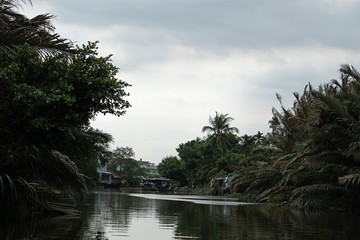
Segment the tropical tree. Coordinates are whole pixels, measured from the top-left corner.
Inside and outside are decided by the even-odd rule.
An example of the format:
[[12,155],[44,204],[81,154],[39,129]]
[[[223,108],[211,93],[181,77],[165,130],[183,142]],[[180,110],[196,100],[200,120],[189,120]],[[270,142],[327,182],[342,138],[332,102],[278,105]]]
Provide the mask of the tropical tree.
[[[19,6],[20,1],[14,0],[2,0],[0,3],[0,52],[13,53],[18,49],[22,47],[25,43],[39,51],[43,56],[60,52],[67,53],[75,53],[75,49],[71,41],[60,37],[55,31],[55,27],[52,25],[51,20],[54,16],[47,14],[40,14],[30,19],[24,15],[16,11]],[[31,4],[31,0],[25,1],[25,0],[21,2],[27,2]]]
[[281,105],[281,111],[273,109],[273,117],[270,123],[272,131],[266,138],[269,144],[262,159],[257,156],[258,161],[254,161],[248,166],[239,168],[237,177],[234,181],[234,188],[238,191],[257,195],[256,200],[264,201],[278,200],[287,201],[290,206],[306,208],[326,208],[339,209],[354,208],[359,206],[358,202],[360,186],[359,142],[360,96],[360,74],[354,67],[347,65],[340,65],[340,81],[334,80],[315,89],[308,83],[302,95],[295,93],[295,101],[292,108],[286,109]]
[[108,163],[108,169],[119,176],[123,184],[130,186],[136,186],[138,183],[140,178],[145,176],[148,174],[147,170],[140,165],[139,162],[134,159],[135,155],[134,151],[131,147],[125,146],[127,147],[116,147],[111,153]]
[[262,145],[265,140],[265,138],[262,133],[258,131],[258,133],[254,135],[250,135],[246,134],[242,136],[239,137],[239,142],[238,147],[240,152],[245,155],[248,155],[259,146]]
[[172,158],[165,158],[158,168],[167,170],[162,174],[169,176],[167,171],[176,172],[180,175],[182,171],[186,178],[186,182],[194,186],[208,184],[212,177],[226,175],[230,172],[234,171],[238,161],[242,158],[242,153],[239,153],[239,138],[232,132],[238,132],[238,129],[230,126],[230,122],[234,119],[225,114],[218,114],[216,111],[215,118],[209,117],[210,126],[204,126],[202,130],[204,132],[209,132],[208,138],[198,138],[180,144],[176,149],[178,153],[179,160]]
[[100,154],[103,152],[112,137],[90,127],[90,120],[100,113],[105,114],[109,113],[118,116],[123,115],[130,106],[129,102],[125,99],[128,94],[124,89],[130,85],[116,78],[118,69],[111,62],[110,56],[106,57],[98,57],[96,43],[90,43],[78,49],[71,62],[66,55],[58,54],[43,58],[31,47],[25,46],[17,50],[15,54],[9,55],[4,53],[0,54],[0,122],[0,191],[1,195],[0,200],[1,205],[15,216],[18,213],[25,214],[37,207],[41,209],[48,208],[47,199],[49,194],[61,192],[69,196],[79,196],[83,198],[87,190],[85,173],[93,172]]
[[99,159],[106,163],[109,158],[109,152],[110,144],[113,140],[111,135],[100,130],[91,127],[87,127],[82,129],[74,129],[68,137],[70,137],[62,146],[58,148],[61,152],[67,155],[76,165],[81,173],[85,174],[86,185],[91,187],[96,185],[98,178],[98,174],[97,170]]
[[111,162],[108,165],[108,169],[119,176],[121,180],[123,185],[134,187],[135,186],[139,183],[140,178],[144,177],[148,174],[146,169],[140,166],[140,164],[135,159],[129,158],[112,158]]
[[207,132],[209,133],[208,140],[213,144],[221,148],[226,149],[229,147],[230,143],[229,138],[229,134],[235,133],[239,132],[238,128],[234,127],[230,127],[230,122],[234,119],[226,114],[218,114],[218,112],[216,112],[214,117],[209,116],[209,123],[210,125],[205,126],[202,128],[202,132]]
[[180,186],[183,186],[187,184],[186,178],[186,174],[182,165],[182,163],[178,157],[174,156],[169,156],[162,159],[157,168],[159,175],[177,181]]
[[131,147],[125,146],[127,147],[116,147],[115,150],[112,151],[113,156],[117,158],[133,158],[135,157],[135,153],[133,149]]
[[183,167],[184,173],[186,173],[186,178],[188,183],[192,186],[206,184],[211,177],[209,173],[211,169],[215,168],[215,162],[213,156],[214,156],[213,152],[214,148],[212,148],[208,145],[204,139],[196,138],[196,139],[179,144],[179,145],[176,149],[181,162],[181,166]]

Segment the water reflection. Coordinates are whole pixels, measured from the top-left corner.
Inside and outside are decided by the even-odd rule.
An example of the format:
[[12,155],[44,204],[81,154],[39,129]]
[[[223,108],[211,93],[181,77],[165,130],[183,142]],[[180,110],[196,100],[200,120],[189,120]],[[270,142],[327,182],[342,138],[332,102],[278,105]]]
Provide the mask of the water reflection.
[[81,216],[60,216],[49,218],[45,218],[38,216],[34,216],[34,218],[25,220],[20,219],[16,222],[11,221],[11,222],[5,220],[7,219],[2,219],[0,226],[0,240],[18,240],[23,239],[30,240],[57,239],[68,240],[81,239],[77,237],[79,233],[83,228],[83,222]]
[[132,239],[204,239],[208,240],[215,239],[257,239],[261,240],[272,239],[335,239],[357,239],[360,233],[357,225],[359,218],[356,214],[333,212],[311,211],[307,212],[260,205],[246,205],[227,199],[219,203],[219,199],[211,199],[187,196],[128,194],[103,193],[96,196],[94,216],[90,220],[91,224],[85,237],[91,236],[97,229],[102,229],[106,232],[109,239],[118,239],[123,236]]
[[243,204],[231,199],[210,199],[205,197],[139,194],[124,194],[117,192],[105,191],[92,195],[84,209],[84,215],[80,218],[63,219],[56,218],[39,221],[35,221],[30,229],[17,229],[11,239],[32,239],[70,239],[83,240],[94,239],[97,232],[104,232],[106,237],[110,240],[119,239],[155,239],[160,240],[183,239],[228,240],[244,239],[265,240],[312,239],[325,240],[358,239],[360,232],[358,225],[360,218],[354,213],[327,212],[317,211],[299,211],[262,205]]

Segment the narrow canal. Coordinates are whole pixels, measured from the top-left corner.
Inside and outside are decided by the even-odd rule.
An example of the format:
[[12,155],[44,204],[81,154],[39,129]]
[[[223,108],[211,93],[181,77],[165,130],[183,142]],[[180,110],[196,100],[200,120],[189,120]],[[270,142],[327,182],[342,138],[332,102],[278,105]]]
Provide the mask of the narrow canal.
[[[59,239],[63,240],[70,239],[86,240],[95,239],[98,232],[102,232],[105,238],[111,240],[119,239],[144,240],[198,239],[207,240],[244,240],[248,239],[255,240],[304,240],[308,239],[329,240],[359,239],[360,233],[360,218],[358,214],[352,213],[317,211],[301,211],[256,204],[245,204],[229,198],[221,198],[190,196],[149,194],[133,194],[107,191],[103,191],[92,195],[88,200],[81,218],[64,217],[48,219],[34,223],[32,228],[27,233],[27,239]],[[18,236],[12,239],[22,239]]]

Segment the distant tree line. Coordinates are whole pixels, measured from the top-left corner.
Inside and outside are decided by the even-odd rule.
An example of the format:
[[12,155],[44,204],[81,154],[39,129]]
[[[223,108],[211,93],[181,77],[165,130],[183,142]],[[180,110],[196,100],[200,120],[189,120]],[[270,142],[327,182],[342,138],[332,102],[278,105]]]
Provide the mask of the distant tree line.
[[139,187],[140,179],[145,177],[149,177],[153,175],[149,171],[139,164],[139,163],[135,158],[135,154],[134,150],[130,147],[117,147],[111,152],[111,156],[108,160],[107,165],[107,169],[111,172],[119,177],[121,181],[121,187]]
[[206,138],[197,138],[181,144],[176,148],[179,156],[169,156],[164,158],[158,166],[158,172],[162,176],[176,180],[180,186],[197,186],[208,185],[213,177],[225,176],[229,173],[235,172],[241,162],[246,161],[246,157],[250,154],[252,150],[261,145],[265,139],[262,133],[259,132],[254,135],[247,135],[239,136],[235,135],[240,131],[235,127],[231,127],[230,123],[234,119],[227,114],[221,114],[216,112],[214,117],[209,116],[209,125],[203,127],[201,131],[209,133]]

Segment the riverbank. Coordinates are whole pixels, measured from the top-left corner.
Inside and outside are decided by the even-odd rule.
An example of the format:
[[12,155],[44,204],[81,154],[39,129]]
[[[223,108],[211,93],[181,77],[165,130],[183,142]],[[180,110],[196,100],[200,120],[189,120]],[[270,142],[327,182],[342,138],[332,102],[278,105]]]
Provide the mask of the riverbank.
[[[194,187],[194,188],[187,186],[183,187],[175,187],[170,191],[161,192],[161,191],[155,193],[173,194],[178,195],[190,195],[209,196],[213,196],[208,186]],[[238,199],[239,201],[248,202],[256,202],[254,198],[254,197],[240,193],[230,193],[232,194],[221,195],[221,196]],[[154,191],[144,191],[139,187],[137,188],[129,188],[111,189],[113,190],[122,192],[127,193],[154,193]],[[96,191],[101,191],[101,188]]]
[[[354,211],[358,212],[360,210],[357,203],[354,200],[350,202],[345,198],[340,200],[335,198],[329,199],[325,202],[320,198],[312,198],[312,207],[305,207],[308,205],[295,205],[289,200],[292,194],[292,189],[287,189],[275,195],[270,198],[259,198],[258,195],[253,194],[235,193],[226,194],[221,196],[225,197],[234,198],[238,199],[238,201],[250,203],[261,203],[269,205],[283,207],[287,207],[293,209],[307,209],[337,211]],[[209,186],[194,187],[194,188],[186,186],[184,187],[175,187],[170,190],[172,191],[160,191],[156,192],[152,191],[145,191],[140,188],[122,188],[115,190],[118,191],[132,193],[159,193],[163,194],[186,195],[213,196],[210,191]]]

